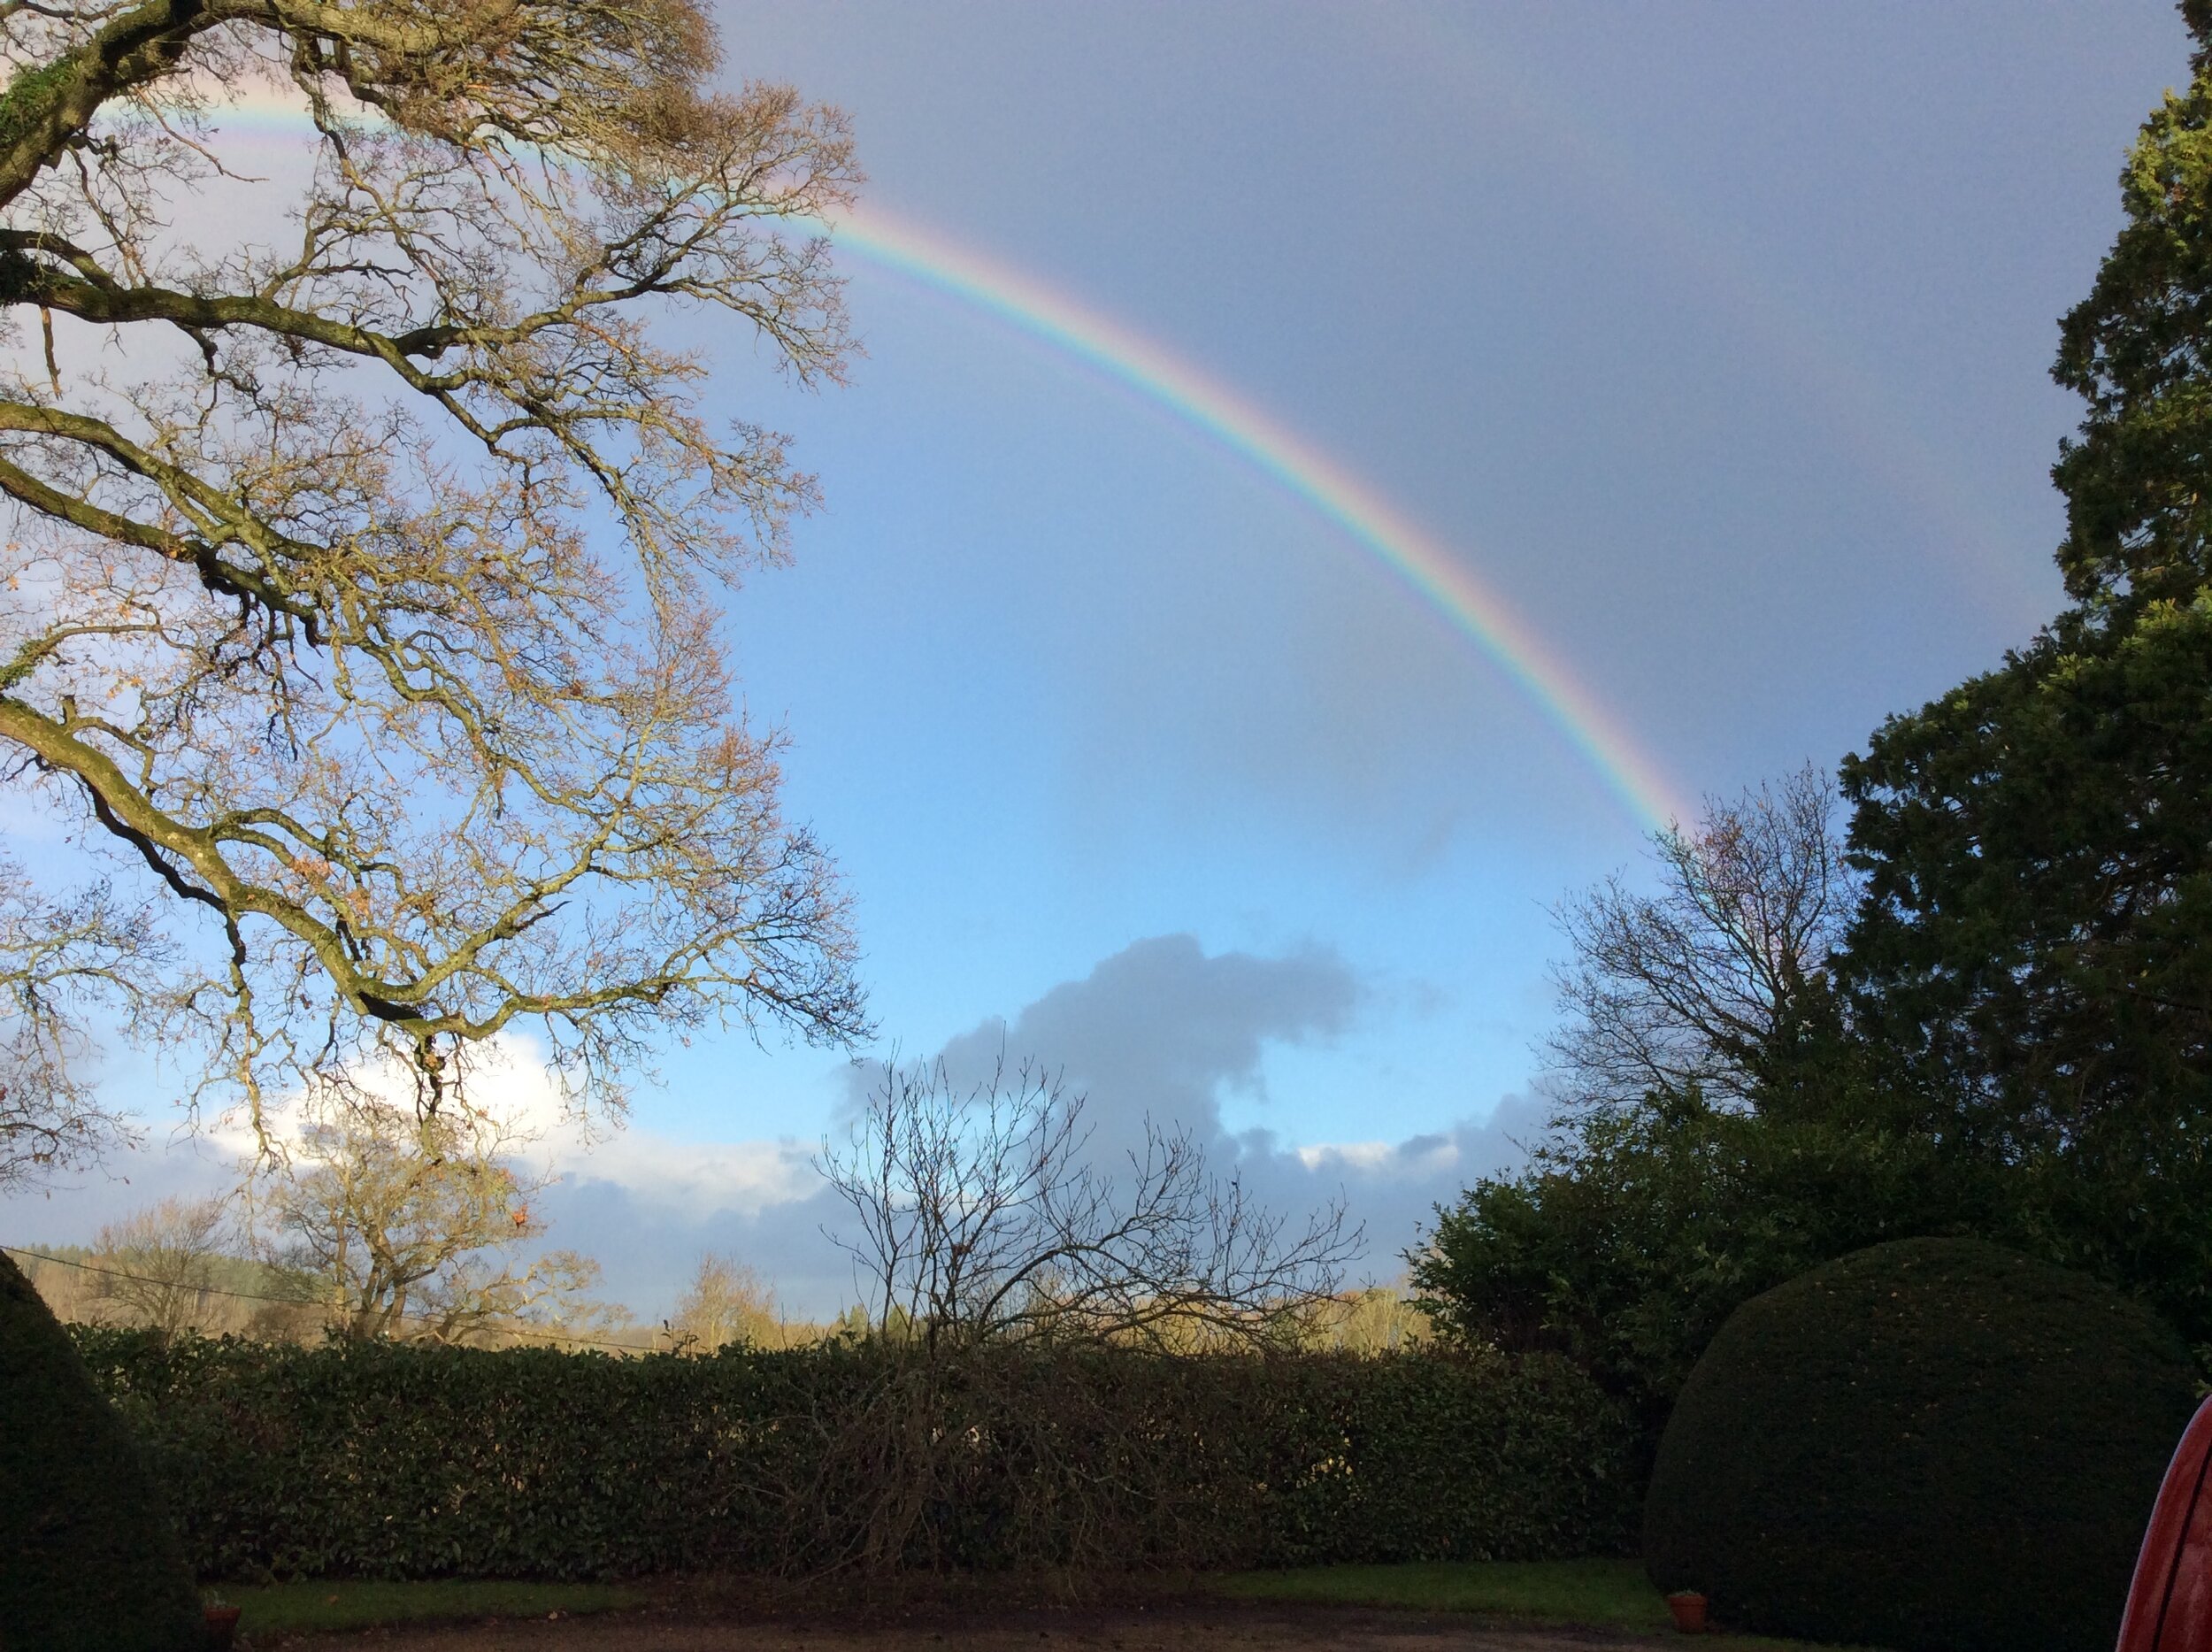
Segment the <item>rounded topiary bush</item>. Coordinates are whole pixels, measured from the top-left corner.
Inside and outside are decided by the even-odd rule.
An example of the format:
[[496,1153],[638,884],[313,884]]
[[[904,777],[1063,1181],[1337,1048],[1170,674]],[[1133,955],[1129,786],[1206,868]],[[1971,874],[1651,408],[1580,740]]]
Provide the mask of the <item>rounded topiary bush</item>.
[[2194,1406],[2193,1374],[2180,1339],[2150,1311],[2096,1280],[1976,1240],[1921,1239],[1885,1243],[1843,1257],[1740,1305],[1726,1321],[1686,1383],[1663,1437],[1647,1500],[1644,1541],[1649,1574],[1661,1589],[1703,1592],[1719,1620],[1749,1629],[1916,1652],[2108,1652],[2116,1634],[2134,1560],[2165,1466]]
[[195,1582],[142,1455],[122,1419],[97,1390],[66,1333],[18,1268],[0,1253],[0,1645],[55,1652],[187,1652],[204,1646],[205,1630]]

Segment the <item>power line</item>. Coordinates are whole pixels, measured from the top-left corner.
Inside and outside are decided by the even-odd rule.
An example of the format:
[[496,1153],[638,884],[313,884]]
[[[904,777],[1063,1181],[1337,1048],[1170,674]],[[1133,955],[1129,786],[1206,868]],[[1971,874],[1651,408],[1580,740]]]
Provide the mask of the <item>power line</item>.
[[[158,1279],[13,1246],[0,1245],[0,1251],[87,1272],[167,1288],[188,1288],[199,1295],[214,1295],[237,1300],[292,1307],[311,1307],[319,1305],[310,1300],[296,1297],[279,1297]],[[585,1335],[531,1331],[503,1325],[495,1328],[503,1334],[557,1343],[578,1343],[632,1354],[654,1351],[650,1347],[623,1343]],[[402,1313],[395,1317],[403,1321],[410,1318],[427,1322],[429,1316]]]

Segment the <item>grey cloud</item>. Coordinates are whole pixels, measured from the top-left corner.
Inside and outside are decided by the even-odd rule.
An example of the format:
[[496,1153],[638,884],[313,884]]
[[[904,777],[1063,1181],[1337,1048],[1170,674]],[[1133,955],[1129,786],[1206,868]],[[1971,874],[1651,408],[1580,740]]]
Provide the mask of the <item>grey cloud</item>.
[[[1266,1047],[1332,1038],[1349,1027],[1369,993],[1356,972],[1334,950],[1313,946],[1275,958],[1235,951],[1209,957],[1190,934],[1141,939],[1102,962],[1085,977],[1056,985],[1009,1018],[992,1017],[922,1057],[962,1091],[1026,1062],[1052,1074],[1085,1098],[1090,1150],[1106,1164],[1142,1143],[1146,1120],[1189,1131],[1225,1169],[1243,1157],[1223,1127],[1219,1100],[1225,1089],[1261,1087]],[[850,1227],[849,1212],[824,1187],[787,1203],[684,1213],[654,1200],[650,1186],[594,1176],[588,1164],[576,1166],[568,1185],[542,1203],[566,1242],[604,1259],[611,1287],[636,1303],[664,1299],[702,1249],[726,1249],[752,1262],[800,1311],[832,1312],[851,1295],[850,1260],[823,1233]],[[842,1111],[849,1119],[884,1073],[884,1062],[870,1060],[846,1069]]]
[[1285,1150],[1269,1143],[1262,1153],[1245,1152],[1240,1161],[1248,1183],[1263,1191],[1279,1209],[1302,1209],[1340,1192],[1352,1216],[1364,1225],[1367,1241],[1364,1270],[1370,1278],[1389,1280],[1403,1270],[1403,1255],[1433,1222],[1435,1207],[1455,1203],[1461,1192],[1480,1177],[1511,1172],[1527,1162],[1526,1146],[1541,1134],[1548,1109],[1530,1098],[1509,1094],[1485,1119],[1462,1118],[1442,1131],[1423,1133],[1393,1143],[1321,1144]]
[[838,1228],[844,1208],[824,1185],[795,1201],[750,1212],[730,1207],[703,1215],[656,1202],[651,1189],[591,1177],[587,1171],[572,1175],[539,1202],[551,1223],[551,1241],[594,1256],[603,1264],[605,1295],[626,1303],[649,1323],[669,1314],[703,1252],[730,1254],[750,1264],[774,1287],[786,1312],[800,1317],[831,1317],[856,1296],[849,1258],[823,1232]]
[[1175,934],[1141,940],[1099,964],[1087,978],[1056,985],[1008,1021],[995,1019],[952,1040],[937,1055],[955,1083],[965,1085],[987,1077],[1000,1057],[1038,1062],[1087,1097],[1087,1114],[1102,1136],[1122,1142],[1144,1117],[1210,1138],[1220,1133],[1220,1096],[1225,1086],[1252,1092],[1261,1087],[1263,1050],[1269,1042],[1294,1043],[1332,1038],[1349,1026],[1367,992],[1356,972],[1334,950],[1314,947],[1279,958],[1233,951],[1208,957],[1194,936]]
[[[1010,1019],[993,1018],[951,1040],[933,1057],[956,1087],[986,1081],[999,1064],[1036,1063],[1084,1097],[1094,1150],[1107,1157],[1141,1144],[1146,1120],[1189,1131],[1218,1170],[1233,1172],[1275,1210],[1295,1217],[1340,1197],[1367,1233],[1367,1270],[1376,1278],[1391,1278],[1437,1203],[1449,1202],[1474,1178],[1517,1165],[1525,1156],[1520,1144],[1541,1128],[1542,1109],[1521,1097],[1507,1096],[1486,1120],[1467,1119],[1399,1141],[1286,1146],[1264,1129],[1232,1134],[1223,1125],[1221,1098],[1230,1089],[1259,1090],[1267,1046],[1326,1041],[1347,1030],[1375,993],[1335,950],[1315,946],[1279,958],[1234,951],[1210,957],[1187,934],[1142,939],[1098,964],[1087,977],[1056,985]],[[879,1064],[853,1071],[854,1099],[882,1076]]]
[[[1396,1141],[1287,1145],[1265,1130],[1229,1133],[1222,1119],[1223,1095],[1261,1089],[1268,1047],[1326,1041],[1346,1032],[1378,995],[1334,949],[1313,946],[1279,957],[1234,951],[1210,956],[1187,934],[1142,939],[1102,961],[1083,978],[1057,984],[1009,1018],[991,1018],[922,1057],[961,1089],[989,1080],[998,1066],[1033,1062],[1084,1096],[1093,1151],[1106,1160],[1141,1143],[1146,1118],[1188,1130],[1218,1171],[1233,1173],[1268,1206],[1294,1218],[1340,1197],[1368,1236],[1363,1273],[1393,1279],[1434,1210],[1478,1177],[1518,1165],[1544,1115],[1538,1103],[1509,1095],[1484,1119],[1467,1118]],[[726,1249],[751,1260],[801,1312],[833,1312],[851,1293],[850,1264],[821,1232],[838,1229],[846,1211],[826,1189],[749,1214],[731,1208],[698,1220],[649,1207],[650,1189],[580,1180],[563,1194],[564,1241],[608,1258],[611,1282],[640,1303],[667,1298],[700,1249]],[[856,1063],[845,1072],[845,1109],[851,1112],[884,1074],[881,1062]]]

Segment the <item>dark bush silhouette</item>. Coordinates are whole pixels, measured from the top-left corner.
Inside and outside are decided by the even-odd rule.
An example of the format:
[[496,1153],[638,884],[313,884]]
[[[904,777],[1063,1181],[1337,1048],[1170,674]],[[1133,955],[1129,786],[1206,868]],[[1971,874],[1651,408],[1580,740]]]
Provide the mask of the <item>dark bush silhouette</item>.
[[2177,1334],[2146,1308],[2093,1279],[1973,1239],[1909,1239],[1857,1251],[1747,1302],[1727,1320],[1686,1385],[1661,1444],[1644,1514],[1647,1566],[1660,1588],[1702,1591],[1720,1621],[1764,1632],[1928,1652],[2107,1652],[2116,1633],[2137,1549],[2168,1458],[2193,1408],[2193,1370]]
[[50,1652],[197,1652],[205,1633],[195,1582],[136,1441],[116,1410],[99,1393],[70,1338],[12,1262],[0,1254],[0,1644]]

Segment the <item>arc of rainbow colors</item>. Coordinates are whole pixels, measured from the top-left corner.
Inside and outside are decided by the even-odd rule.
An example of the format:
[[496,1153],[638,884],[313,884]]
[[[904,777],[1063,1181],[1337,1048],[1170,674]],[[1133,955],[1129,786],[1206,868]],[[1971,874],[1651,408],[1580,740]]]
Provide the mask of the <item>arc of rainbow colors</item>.
[[[1417,599],[1474,643],[1581,756],[1640,825],[1651,829],[1694,818],[1654,762],[1639,749],[1608,711],[1507,601],[1363,480],[1225,386],[1151,341],[1028,274],[873,207],[815,226],[840,247],[972,307],[1117,380],[1249,465],[1340,531]],[[288,91],[257,89],[230,99],[216,113],[217,123],[293,138],[313,135],[303,104]]]
[[1134,331],[1012,267],[872,208],[825,226],[834,244],[972,305],[1121,382],[1261,473],[1352,540],[1414,595],[1474,643],[1587,762],[1643,826],[1655,828],[1694,818],[1658,768],[1509,603],[1363,479],[1226,387]]

